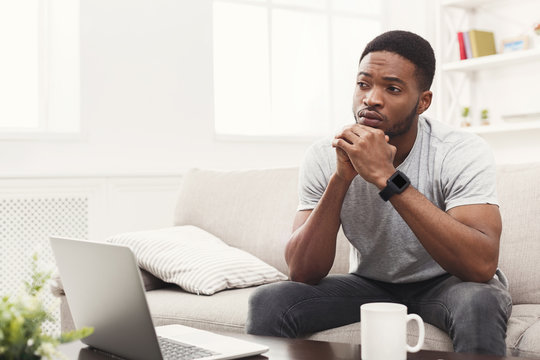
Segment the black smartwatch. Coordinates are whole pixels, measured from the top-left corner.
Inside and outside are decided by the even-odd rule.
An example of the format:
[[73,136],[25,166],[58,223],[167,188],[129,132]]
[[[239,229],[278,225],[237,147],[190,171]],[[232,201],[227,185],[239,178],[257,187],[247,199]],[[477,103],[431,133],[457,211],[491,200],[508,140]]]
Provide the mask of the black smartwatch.
[[398,170],[387,180],[387,186],[380,191],[379,194],[384,201],[388,201],[394,194],[399,194],[403,192],[410,184],[410,180],[405,174]]

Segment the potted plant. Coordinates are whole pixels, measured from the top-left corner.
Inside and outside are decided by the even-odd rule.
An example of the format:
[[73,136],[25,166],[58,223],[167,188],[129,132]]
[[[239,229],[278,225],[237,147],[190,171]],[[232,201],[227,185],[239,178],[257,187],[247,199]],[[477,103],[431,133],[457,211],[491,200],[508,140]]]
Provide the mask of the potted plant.
[[86,337],[93,332],[93,328],[84,328],[55,336],[45,333],[42,328],[43,322],[55,320],[50,312],[44,307],[42,299],[42,292],[51,276],[51,272],[44,272],[38,271],[37,262],[37,253],[32,256],[32,273],[31,280],[24,283],[25,291],[16,297],[4,296],[0,298],[0,359],[7,360],[18,360],[53,359],[66,358],[57,349],[58,344],[74,341]]
[[471,125],[471,123],[469,115],[470,115],[470,108],[467,106],[466,106],[462,108],[461,116],[462,116],[461,126],[464,127],[472,126]]
[[489,117],[489,113],[488,109],[482,109],[481,112],[481,124],[484,125],[488,125],[490,124]]

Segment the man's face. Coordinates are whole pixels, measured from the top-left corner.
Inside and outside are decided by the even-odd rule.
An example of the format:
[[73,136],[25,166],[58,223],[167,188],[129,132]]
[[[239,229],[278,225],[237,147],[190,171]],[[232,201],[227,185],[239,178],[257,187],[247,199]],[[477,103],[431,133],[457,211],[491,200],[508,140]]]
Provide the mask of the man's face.
[[415,75],[415,64],[393,52],[379,51],[370,53],[363,58],[360,64],[353,99],[353,113],[357,123],[383,130],[391,139],[399,136],[408,134],[419,113],[424,111],[418,111],[422,93],[419,89]]

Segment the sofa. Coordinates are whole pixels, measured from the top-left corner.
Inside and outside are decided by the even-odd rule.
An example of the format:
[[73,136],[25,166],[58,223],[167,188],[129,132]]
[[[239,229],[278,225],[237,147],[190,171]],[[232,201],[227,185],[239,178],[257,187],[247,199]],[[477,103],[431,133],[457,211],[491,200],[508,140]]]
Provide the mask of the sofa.
[[[173,226],[194,225],[220,238],[229,245],[246,251],[287,275],[287,267],[283,256],[285,245],[290,235],[298,201],[297,189],[298,168],[277,168],[271,169],[232,171],[190,170],[182,177]],[[498,193],[503,221],[499,266],[509,279],[509,289],[513,299],[513,309],[507,332],[507,355],[540,359],[540,244],[540,186],[540,163],[517,165],[500,165],[497,170]],[[145,272],[143,277],[147,291],[147,300],[156,326],[177,323],[208,330],[242,334],[246,321],[249,297],[256,287],[223,290],[211,296],[199,295],[186,292],[177,286],[166,286]],[[360,322],[308,335],[309,339],[351,343],[360,343]],[[424,348],[429,350],[452,351],[452,344],[446,333],[427,323]],[[335,261],[331,273],[347,273],[349,261],[349,244],[340,230]],[[52,290],[61,300],[61,327],[64,332],[74,327],[65,296],[60,283]],[[417,339],[417,330],[414,324],[408,330],[408,343],[415,343]]]

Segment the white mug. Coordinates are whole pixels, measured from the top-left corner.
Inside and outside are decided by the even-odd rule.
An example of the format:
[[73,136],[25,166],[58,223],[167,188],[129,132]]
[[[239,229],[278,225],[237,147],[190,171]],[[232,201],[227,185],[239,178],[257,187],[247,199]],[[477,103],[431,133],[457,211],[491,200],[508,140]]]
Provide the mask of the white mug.
[[[369,303],[361,306],[361,356],[362,360],[405,360],[407,352],[418,352],[423,345],[425,332],[423,319],[416,314],[407,314],[407,307],[403,304],[378,302],[380,303]],[[407,322],[411,320],[415,320],[419,328],[419,337],[418,342],[413,348],[407,344]]]

